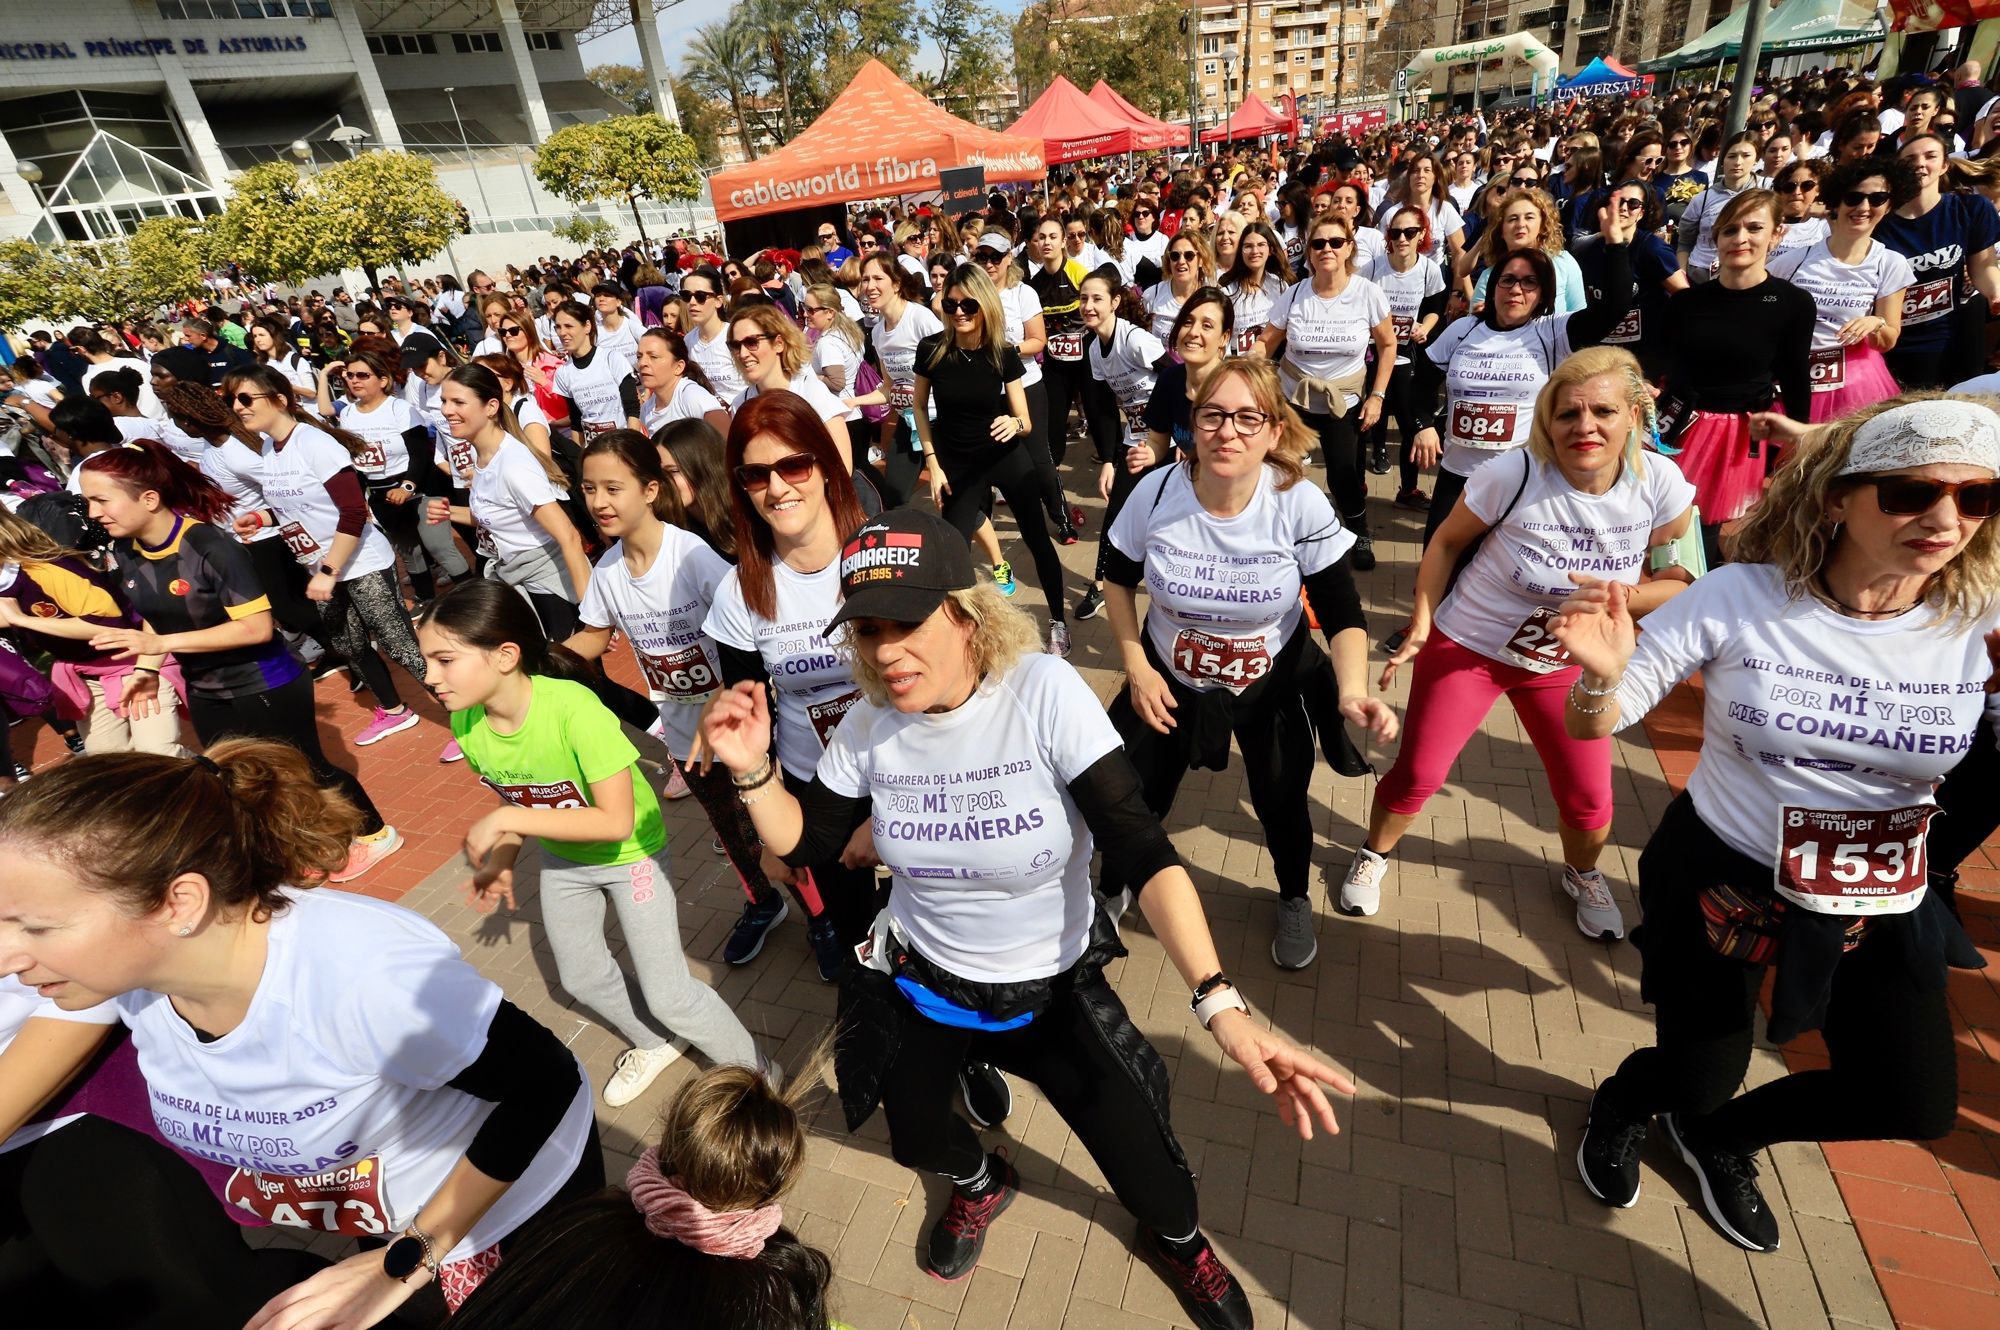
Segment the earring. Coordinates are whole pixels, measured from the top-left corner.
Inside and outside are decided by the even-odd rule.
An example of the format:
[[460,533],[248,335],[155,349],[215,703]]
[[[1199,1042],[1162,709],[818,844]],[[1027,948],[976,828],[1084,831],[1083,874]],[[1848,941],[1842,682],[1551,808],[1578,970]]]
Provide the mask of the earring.
[[183,925],[177,931],[177,935],[184,938],[190,936],[193,930],[191,925]]

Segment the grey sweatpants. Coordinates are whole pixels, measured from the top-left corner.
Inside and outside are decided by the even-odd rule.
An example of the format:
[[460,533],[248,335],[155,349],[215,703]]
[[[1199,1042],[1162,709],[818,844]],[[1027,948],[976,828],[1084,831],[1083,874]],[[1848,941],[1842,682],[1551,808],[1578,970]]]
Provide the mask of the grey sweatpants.
[[665,1043],[633,1007],[623,971],[612,956],[605,934],[604,905],[608,896],[623,933],[647,1008],[655,1020],[717,1064],[760,1065],[751,1034],[713,989],[691,976],[678,929],[676,900],[663,849],[659,856],[622,865],[586,866],[543,851],[538,857],[541,911],[562,986],[591,1007],[634,1047],[652,1049]]

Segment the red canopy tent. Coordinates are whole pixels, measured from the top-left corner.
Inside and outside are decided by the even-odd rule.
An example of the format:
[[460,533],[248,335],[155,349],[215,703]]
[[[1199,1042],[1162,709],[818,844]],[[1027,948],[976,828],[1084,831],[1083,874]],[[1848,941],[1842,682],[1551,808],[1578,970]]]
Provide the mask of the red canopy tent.
[[1146,114],[1124,98],[1101,78],[1087,94],[1089,100],[1117,116],[1133,128],[1134,134],[1133,148],[1138,151],[1149,151],[1161,148],[1186,146],[1188,139],[1186,127],[1169,124]]
[[1282,135],[1296,132],[1297,119],[1285,117],[1253,94],[1237,107],[1225,124],[1202,132],[1200,137],[1202,142],[1260,138],[1269,135]]
[[1135,130],[1124,120],[1090,99],[1060,74],[1006,132],[1010,135],[1042,140],[1047,162],[1054,164],[1122,153],[1133,150]]
[[949,115],[901,80],[883,62],[871,59],[813,124],[787,144],[760,159],[720,170],[709,179],[716,216],[724,223],[829,204],[936,190],[941,171],[964,166],[983,166],[986,182],[1040,180],[1045,173],[1042,142],[987,130]]

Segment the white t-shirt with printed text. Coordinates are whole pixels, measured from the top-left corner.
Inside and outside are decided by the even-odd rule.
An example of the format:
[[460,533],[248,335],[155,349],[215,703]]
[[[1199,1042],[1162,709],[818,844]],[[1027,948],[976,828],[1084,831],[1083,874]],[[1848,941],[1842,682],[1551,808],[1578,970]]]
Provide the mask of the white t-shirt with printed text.
[[822,635],[841,605],[837,557],[816,573],[799,574],[781,561],[774,561],[775,619],[755,615],[743,601],[739,572],[733,568],[718,586],[702,630],[716,643],[760,654],[776,688],[777,706],[774,721],[778,757],[787,771],[803,777],[815,770],[827,738],[843,715],[861,696],[845,656]]
[[[263,496],[278,518],[280,533],[296,561],[313,570],[329,559],[339,522],[339,510],[325,484],[342,470],[352,469],[354,460],[342,445],[318,427],[301,422],[296,425],[282,450],[265,434],[261,469]],[[371,515],[339,580],[350,581],[395,565],[395,551]]]
[[702,707],[720,686],[721,670],[713,645],[702,629],[718,590],[732,567],[703,540],[682,528],[667,524],[653,565],[635,577],[625,564],[623,542],[614,542],[596,564],[578,610],[582,624],[595,628],[615,628],[626,637],[641,668],[651,700],[658,706],[670,749],[677,758],[688,755]]
[[[1367,352],[1372,345],[1373,328],[1392,314],[1386,294],[1370,280],[1350,275],[1339,294],[1326,298],[1314,292],[1309,280],[1294,284],[1276,299],[1269,315],[1270,326],[1283,328],[1286,340],[1279,376],[1288,395],[1300,386],[1290,371],[1293,365],[1311,378],[1335,380],[1361,373],[1365,369]],[[1359,400],[1360,394],[1348,394],[1348,406]]]

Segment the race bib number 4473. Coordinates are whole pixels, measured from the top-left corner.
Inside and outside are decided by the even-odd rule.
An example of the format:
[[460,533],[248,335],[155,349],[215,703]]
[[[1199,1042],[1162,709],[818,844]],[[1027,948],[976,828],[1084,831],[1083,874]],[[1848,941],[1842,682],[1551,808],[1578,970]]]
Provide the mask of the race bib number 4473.
[[1825,810],[1794,806],[1781,807],[1779,853],[1774,887],[1786,900],[1814,912],[1844,914],[1901,913],[1917,908],[1927,884],[1926,853],[1927,823],[1936,810],[1932,804],[1885,810]]
[[228,1179],[224,1192],[229,1203],[259,1216],[268,1223],[360,1237],[383,1235],[388,1229],[388,1215],[381,1197],[382,1169],[379,1157],[370,1156],[310,1177],[295,1177],[265,1173],[239,1167]]

